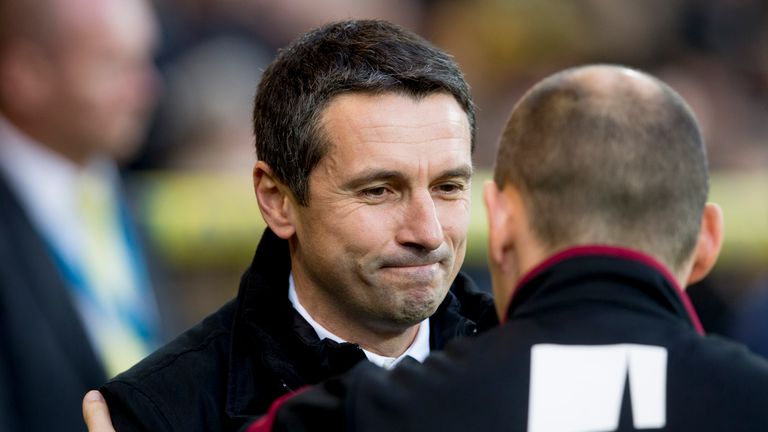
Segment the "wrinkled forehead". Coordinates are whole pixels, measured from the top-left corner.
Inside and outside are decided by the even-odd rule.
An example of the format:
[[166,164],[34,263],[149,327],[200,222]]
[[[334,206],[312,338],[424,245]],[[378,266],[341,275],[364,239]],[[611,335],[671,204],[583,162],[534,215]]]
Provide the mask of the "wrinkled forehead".
[[334,164],[338,170],[351,171],[369,168],[376,165],[405,167],[415,164],[435,168],[451,165],[471,165],[471,134],[467,115],[451,95],[446,93],[436,93],[420,98],[395,93],[373,94],[356,93],[338,96],[323,111],[321,125],[327,148],[321,164]]
[[380,140],[385,144],[387,139],[413,143],[427,142],[443,137],[470,136],[470,127],[468,117],[454,97],[447,92],[438,92],[417,96],[402,92],[367,93],[363,92],[349,92],[332,97],[322,110],[319,119],[320,130],[333,142],[333,138],[352,138],[361,139],[364,133],[368,139]]

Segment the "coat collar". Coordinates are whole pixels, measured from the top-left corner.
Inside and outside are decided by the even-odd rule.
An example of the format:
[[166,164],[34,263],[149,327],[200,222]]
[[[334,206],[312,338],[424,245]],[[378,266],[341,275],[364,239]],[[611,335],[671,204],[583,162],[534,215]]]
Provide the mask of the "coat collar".
[[[705,334],[702,325],[685,291],[680,288],[671,272],[662,264],[646,254],[626,248],[600,245],[589,245],[566,249],[550,257],[529,271],[520,281],[513,294],[505,319],[509,320],[518,315],[530,312],[542,304],[542,299],[547,298],[548,303],[561,296],[564,300],[586,294],[566,289],[569,286],[581,286],[588,282],[600,280],[615,280],[619,277],[626,282],[621,285],[634,287],[633,293],[652,299],[679,318],[687,321],[700,334]],[[602,295],[611,295],[613,301],[631,303],[635,297],[625,292],[607,292]]]
[[[288,280],[291,269],[288,242],[279,238],[268,227],[262,236],[251,265],[242,278],[237,300],[237,311],[233,322],[226,408],[231,417],[251,416],[264,413],[274,399],[287,392],[318,382],[345,371],[366,358],[362,350],[356,345],[319,339],[311,326],[293,308],[288,298]],[[471,335],[497,324],[491,297],[479,292],[469,277],[459,274],[448,295],[430,319],[430,345],[432,349],[440,349],[450,340],[463,335]]]
[[292,307],[288,298],[288,279],[290,271],[290,257],[288,243],[275,235],[270,229],[266,229],[257,248],[252,264],[242,277],[237,300],[237,308],[231,335],[231,349],[228,382],[227,412],[232,418],[263,413],[271,401],[284,393],[344,371],[364,358],[364,353],[354,345],[319,340],[311,327]]

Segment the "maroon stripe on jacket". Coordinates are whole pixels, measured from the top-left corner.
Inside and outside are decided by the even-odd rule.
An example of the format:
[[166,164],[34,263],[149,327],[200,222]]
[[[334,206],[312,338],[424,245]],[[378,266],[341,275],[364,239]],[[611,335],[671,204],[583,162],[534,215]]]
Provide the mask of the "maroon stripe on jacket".
[[[603,245],[585,245],[566,249],[551,256],[537,265],[522,277],[512,294],[512,298],[519,291],[521,287],[542,272],[555,265],[572,258],[587,256],[601,256],[614,257],[639,262],[654,269],[663,275],[674,288],[684,307],[692,324],[698,333],[702,335],[705,333],[699,318],[687,294],[679,285],[676,279],[666,266],[647,254],[627,248]],[[501,318],[502,323],[506,321],[506,315]],[[510,298],[509,305],[513,304]]]
[[274,401],[266,414],[247,427],[246,432],[271,432],[278,411],[288,400],[302,393],[310,388],[310,386],[307,386],[300,388],[294,392],[283,395]]

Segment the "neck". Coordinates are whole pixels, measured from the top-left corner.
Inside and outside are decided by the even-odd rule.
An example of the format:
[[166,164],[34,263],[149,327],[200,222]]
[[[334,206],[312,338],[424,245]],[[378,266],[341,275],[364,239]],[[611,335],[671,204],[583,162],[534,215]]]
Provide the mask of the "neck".
[[294,274],[294,284],[296,296],[300,307],[318,324],[324,329],[343,341],[359,345],[364,350],[386,357],[399,357],[412,345],[419,331],[419,324],[404,328],[395,329],[379,327],[366,322],[364,318],[356,319],[349,314],[341,312],[338,304],[324,301],[323,296],[317,294],[317,290],[303,289],[306,285],[297,280]]
[[42,125],[36,122],[20,116],[16,116],[11,113],[2,113],[8,121],[19,132],[33,141],[37,144],[46,148],[71,162],[81,168],[86,166],[91,157],[90,152],[83,148],[73,145],[69,145],[63,141],[62,134],[49,128],[42,127]]

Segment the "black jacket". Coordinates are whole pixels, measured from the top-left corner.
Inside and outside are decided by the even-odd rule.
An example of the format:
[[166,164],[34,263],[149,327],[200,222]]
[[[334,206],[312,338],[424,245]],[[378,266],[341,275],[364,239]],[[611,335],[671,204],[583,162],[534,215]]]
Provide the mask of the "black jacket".
[[92,346],[70,295],[70,290],[53,260],[51,252],[3,178],[0,174],[0,431],[80,431],[84,429],[80,406],[85,392],[96,387],[108,378]]
[[[248,430],[252,432],[270,430],[441,431],[499,431],[572,430],[553,427],[534,428],[532,416],[543,422],[588,426],[578,430],[755,431],[768,431],[768,362],[748,352],[744,347],[717,337],[705,337],[697,328],[698,322],[685,297],[662,267],[646,256],[628,250],[604,247],[588,247],[569,250],[546,262],[517,288],[505,324],[472,340],[459,341],[427,359],[424,364],[405,363],[389,372],[358,365],[350,374],[289,398]],[[597,418],[608,419],[607,423],[595,424]]]
[[[118,376],[101,388],[108,402],[114,425],[118,431],[140,430],[157,431],[210,431],[237,430],[247,419],[265,413],[273,400],[291,391],[346,371],[366,357],[358,346],[319,339],[310,325],[293,309],[288,297],[288,280],[290,269],[288,245],[267,228],[258,247],[251,267],[243,276],[238,297],[199,324],[128,371]],[[490,296],[475,290],[473,282],[459,274],[446,298],[430,321],[431,349],[441,349],[447,341],[461,336],[474,334],[497,324]]]

